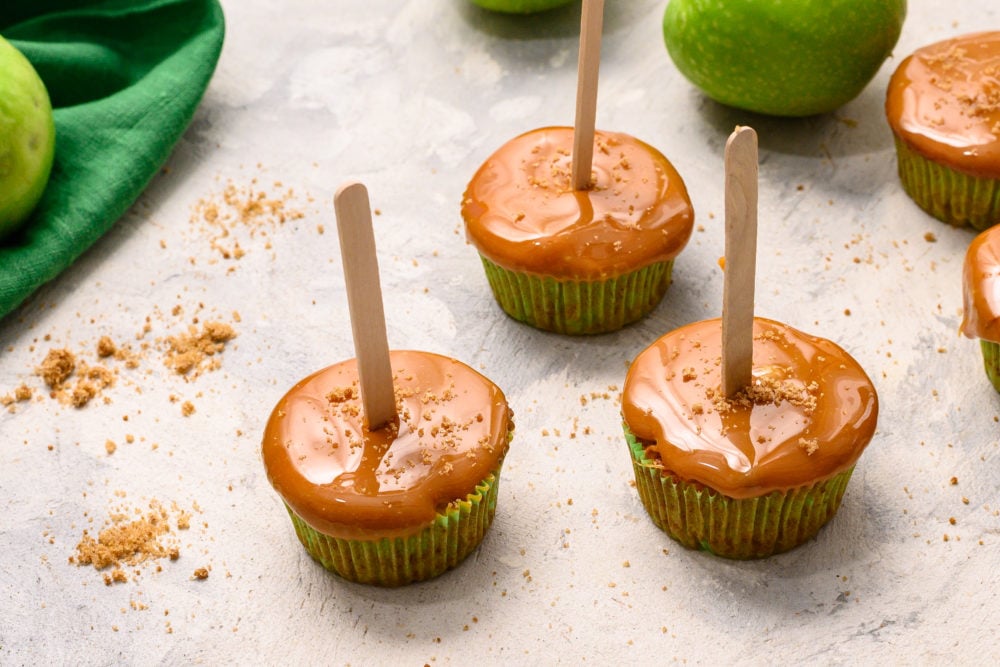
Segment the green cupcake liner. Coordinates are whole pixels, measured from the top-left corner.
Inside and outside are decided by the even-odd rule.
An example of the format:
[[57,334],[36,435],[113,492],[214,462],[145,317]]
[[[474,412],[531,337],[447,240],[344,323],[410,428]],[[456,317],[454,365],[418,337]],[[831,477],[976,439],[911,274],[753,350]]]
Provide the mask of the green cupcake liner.
[[718,556],[735,559],[761,558],[789,550],[811,539],[838,510],[854,466],[825,481],[783,492],[777,491],[757,498],[734,499],[700,485],[679,480],[646,456],[643,446],[625,425],[625,436],[630,448],[637,487],[641,501],[654,523],[671,537],[686,547],[708,551]]
[[895,139],[899,176],[904,189],[919,207],[937,219],[957,227],[969,226],[982,231],[1000,222],[1000,179],[991,179],[965,174],[941,165],[924,157],[912,149],[896,135]]
[[984,363],[985,371],[995,389],[1000,393],[1000,343],[982,339],[980,340]]
[[487,476],[465,500],[454,501],[427,526],[412,536],[370,540],[337,538],[318,531],[307,523],[286,505],[297,535],[309,554],[327,569],[352,582],[391,587],[404,585],[433,578],[458,565],[481,543],[494,518],[498,494],[500,466]]
[[655,263],[616,278],[596,281],[560,281],[550,277],[540,276],[504,269],[485,257],[481,256],[488,282],[499,305],[512,318],[543,330],[572,335],[596,334],[614,331],[640,319],[654,309],[661,300],[671,282],[673,260]]

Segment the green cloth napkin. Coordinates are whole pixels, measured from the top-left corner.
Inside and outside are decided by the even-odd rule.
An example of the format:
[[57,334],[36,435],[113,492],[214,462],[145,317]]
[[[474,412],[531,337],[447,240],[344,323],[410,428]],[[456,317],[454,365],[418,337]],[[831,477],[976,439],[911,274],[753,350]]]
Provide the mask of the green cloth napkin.
[[36,289],[59,274],[119,220],[164,163],[192,117],[218,61],[224,34],[224,18],[218,0],[1,0],[0,33],[27,56],[43,79],[52,101],[56,131],[55,157],[50,179],[42,199],[22,231],[0,242],[0,318],[18,306]]

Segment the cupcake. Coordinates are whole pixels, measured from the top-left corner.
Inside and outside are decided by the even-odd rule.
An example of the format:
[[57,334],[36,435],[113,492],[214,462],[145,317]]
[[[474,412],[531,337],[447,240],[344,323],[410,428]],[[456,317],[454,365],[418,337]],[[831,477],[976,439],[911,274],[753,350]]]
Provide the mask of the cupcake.
[[625,435],[630,450],[639,496],[654,523],[687,548],[706,550],[720,556],[741,559],[764,557],[790,549],[812,538],[836,512],[857,460],[875,432],[878,409],[877,395],[871,381],[856,361],[836,344],[764,318],[754,318],[752,384],[728,399],[721,391],[721,319],[712,319],[691,324],[666,334],[640,353],[631,365],[623,389],[622,407]]
[[575,191],[572,182],[572,150],[574,131],[572,127],[548,127],[527,132],[508,142],[487,159],[471,179],[463,197],[462,212],[469,242],[479,251],[491,289],[502,310],[515,319],[544,330],[569,334],[593,334],[616,330],[643,317],[658,304],[670,284],[673,261],[687,243],[693,227],[693,210],[683,181],[669,161],[656,149],[626,134],[596,131],[591,188]]
[[921,208],[936,218],[956,226],[970,226],[980,231],[1000,221],[1000,42],[1000,31],[974,33],[935,43],[919,49],[901,63],[891,78],[886,99],[886,114],[895,139],[900,179],[905,190]]
[[492,522],[496,507],[500,470],[513,430],[512,415],[502,391],[485,377],[455,359],[425,352],[392,351],[390,355],[397,418],[377,431],[368,429],[360,397],[357,362],[353,359],[330,366],[301,380],[277,403],[265,427],[261,451],[268,478],[286,506],[298,536],[308,553],[326,568],[351,581],[384,586],[397,586],[434,577],[457,565],[479,545]]
[[963,286],[964,308],[961,330],[968,338],[980,338],[986,373],[996,390],[1000,392],[1000,227],[994,227],[978,235],[967,250],[963,268]]

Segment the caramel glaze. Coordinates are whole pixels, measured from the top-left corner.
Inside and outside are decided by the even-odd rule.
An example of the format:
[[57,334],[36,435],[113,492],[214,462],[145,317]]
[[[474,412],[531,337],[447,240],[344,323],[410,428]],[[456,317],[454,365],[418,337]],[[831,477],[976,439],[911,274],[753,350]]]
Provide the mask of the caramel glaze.
[[964,308],[961,330],[968,338],[976,337],[993,342],[1000,342],[1000,226],[994,226],[979,234],[970,245],[966,254],[963,269],[963,286]]
[[338,538],[357,539],[404,536],[418,532],[452,501],[463,499],[500,464],[507,449],[513,419],[502,391],[485,377],[454,359],[426,352],[392,351],[390,359],[393,371],[398,420],[374,432],[365,427],[356,362],[353,358],[321,370],[301,380],[277,403],[265,427],[261,451],[268,479],[290,508],[316,530]]
[[901,63],[889,82],[886,103],[886,113],[892,131],[912,149],[926,158],[972,176],[1000,178],[1000,31],[974,33],[935,43],[919,49]]
[[462,210],[469,240],[484,257],[505,268],[563,280],[601,280],[620,276],[654,263],[673,259],[687,243],[693,227],[693,211],[683,181],[668,160],[654,148],[626,134],[596,131],[591,189],[574,191],[571,180],[573,127],[550,127],[534,130],[514,138],[489,157],[472,178],[464,194]]
[[660,338],[633,360],[623,388],[623,415],[626,427],[646,446],[647,456],[668,472],[685,481],[699,483],[732,498],[751,498],[808,485],[830,478],[854,465],[875,431],[878,409],[877,395],[871,381],[856,361],[837,345],[825,339],[809,336],[777,321],[754,318],[753,385],[728,401],[721,394],[721,319],[692,323]]

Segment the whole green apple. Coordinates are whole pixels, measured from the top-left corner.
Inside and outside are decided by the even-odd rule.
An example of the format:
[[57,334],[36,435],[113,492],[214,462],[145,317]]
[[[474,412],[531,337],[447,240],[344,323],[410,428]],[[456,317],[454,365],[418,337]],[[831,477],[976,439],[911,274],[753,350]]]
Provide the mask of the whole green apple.
[[670,0],[664,15],[663,27],[667,51],[680,72],[712,99],[727,105],[764,114],[783,116],[805,116],[832,111],[857,96],[877,72],[897,42],[906,13],[906,0]]
[[0,37],[0,239],[12,232],[29,216],[41,197],[48,180],[54,156],[55,132],[52,109],[45,86],[27,58],[6,40]]
[[517,14],[524,14],[538,12],[569,4],[575,0],[470,0],[475,4],[483,8],[494,11]]

